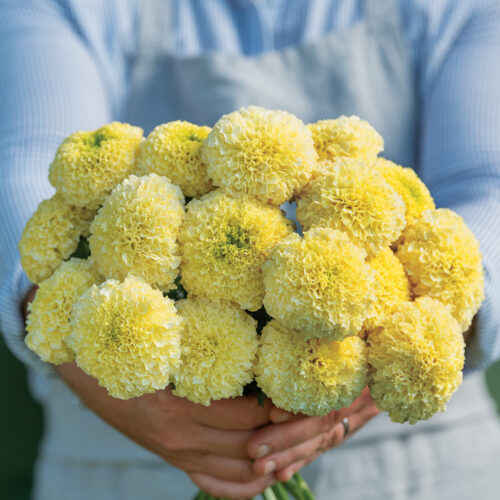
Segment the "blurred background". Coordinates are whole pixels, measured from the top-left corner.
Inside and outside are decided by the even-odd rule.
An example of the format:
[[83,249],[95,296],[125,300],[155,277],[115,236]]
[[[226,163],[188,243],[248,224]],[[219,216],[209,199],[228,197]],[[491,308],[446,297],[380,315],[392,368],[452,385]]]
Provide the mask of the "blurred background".
[[[7,500],[28,500],[30,495],[32,480],[32,468],[37,452],[37,446],[42,434],[42,412],[40,407],[32,398],[27,387],[26,376],[26,371],[23,365],[13,357],[0,336],[0,467],[0,498]],[[500,413],[500,361],[487,370],[486,376],[489,389],[497,404],[497,409]],[[11,411],[4,411],[7,407]]]

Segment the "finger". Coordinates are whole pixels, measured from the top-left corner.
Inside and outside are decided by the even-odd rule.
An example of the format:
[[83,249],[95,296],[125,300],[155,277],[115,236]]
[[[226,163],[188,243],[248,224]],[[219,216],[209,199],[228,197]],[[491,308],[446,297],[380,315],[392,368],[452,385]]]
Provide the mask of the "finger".
[[339,416],[341,419],[357,411],[361,408],[372,403],[373,401],[370,395],[368,387],[365,387],[361,393],[353,402],[349,407],[345,408],[339,410]]
[[275,482],[274,476],[270,474],[259,478],[253,481],[245,483],[240,483],[232,481],[227,481],[218,479],[206,474],[200,473],[193,473],[189,475],[195,484],[204,491],[215,497],[222,497],[228,499],[252,498],[260,493]]
[[355,433],[360,429],[373,418],[380,413],[380,412],[373,401],[371,403],[364,405],[357,411],[353,413],[348,417],[349,425],[349,432],[347,436],[344,436],[344,431],[343,426],[338,426],[342,428],[342,432],[341,441],[349,437]]
[[296,421],[279,424],[274,424],[266,426],[254,434],[248,442],[248,452],[250,456],[256,459],[260,458],[296,445],[309,440],[321,433],[326,432],[339,422],[338,412],[334,411],[323,417],[309,417]]
[[353,413],[348,417],[349,427],[349,431],[346,435],[344,426],[340,424],[334,427],[328,434],[328,438],[329,440],[323,448],[328,449],[338,446],[354,434],[373,418],[381,412],[376,407],[374,403],[362,406],[358,411]]
[[284,482],[289,481],[292,477],[292,476],[298,472],[304,467],[318,458],[322,453],[322,451],[317,451],[311,455],[300,460],[275,473],[275,477],[277,481]]
[[[278,481],[287,481],[302,468],[318,458],[325,450],[339,445],[360,429],[366,423],[379,413],[379,411],[374,404],[364,404],[358,411],[353,413],[349,418],[349,433],[346,437],[344,434],[344,429],[342,425],[337,425],[329,432],[325,433],[322,437],[321,445],[316,451],[297,460],[281,469],[277,466],[275,476]],[[297,457],[301,454],[297,452]]]
[[[323,417],[308,417],[295,421],[267,426],[255,433],[248,443],[248,452],[251,457],[258,459],[276,452],[287,449],[309,440],[320,434],[331,432],[341,421],[344,416],[348,415],[351,432],[352,434],[367,421],[379,413],[370,395],[364,392],[350,408],[339,411],[333,411]],[[339,428],[337,433],[343,436]],[[354,412],[353,408],[358,408]]]
[[[274,406],[271,406],[270,418],[273,423],[278,423],[291,422],[307,418],[307,415],[301,414],[295,414]],[[350,414],[358,409],[362,406],[369,403],[371,400],[368,387],[365,387],[358,397],[353,402],[348,408],[338,410],[342,418]]]
[[230,458],[207,454],[203,454],[192,452],[188,452],[179,456],[172,456],[172,460],[166,457],[175,466],[190,473],[201,473],[222,480],[245,483],[255,480],[263,476],[254,472],[251,459]]
[[210,453],[219,456],[234,458],[249,458],[247,447],[248,441],[255,434],[251,431],[229,431],[206,427],[202,425],[197,424],[193,426],[188,439],[183,439],[178,446],[166,446],[172,451],[182,452],[183,451],[195,451],[203,453]]
[[291,422],[301,420],[309,416],[302,414],[295,414],[279,408],[273,406],[270,411],[270,418],[273,423],[280,423]]
[[193,419],[198,422],[209,427],[227,430],[250,430],[258,428],[270,422],[270,411],[272,404],[268,398],[264,403],[264,407],[260,406],[256,396],[252,395],[242,397],[213,401],[209,407],[200,407],[200,405],[191,404],[189,411]]
[[268,474],[272,472],[284,469],[290,465],[313,455],[319,451],[326,451],[330,446],[330,441],[332,432],[319,435],[310,440],[290,448],[278,453],[272,454],[264,458],[256,460],[253,465],[253,469],[257,474],[262,475]]

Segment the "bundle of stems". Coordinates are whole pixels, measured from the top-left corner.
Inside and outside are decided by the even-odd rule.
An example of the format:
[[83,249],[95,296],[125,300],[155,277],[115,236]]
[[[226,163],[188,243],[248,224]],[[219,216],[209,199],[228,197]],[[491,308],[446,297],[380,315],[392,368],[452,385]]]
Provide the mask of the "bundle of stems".
[[[315,497],[307,484],[300,474],[296,473],[289,481],[276,483],[265,490],[261,493],[261,498],[264,500],[315,500]],[[205,492],[201,491],[192,499],[195,500],[226,500],[219,497],[214,497]],[[254,497],[253,500],[259,497]]]

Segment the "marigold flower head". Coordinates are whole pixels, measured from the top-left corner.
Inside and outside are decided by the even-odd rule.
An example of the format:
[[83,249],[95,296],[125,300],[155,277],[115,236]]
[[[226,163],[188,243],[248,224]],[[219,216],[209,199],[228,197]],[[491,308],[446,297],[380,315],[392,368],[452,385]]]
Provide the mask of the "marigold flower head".
[[51,198],[41,202],[25,226],[18,246],[21,257],[21,264],[29,279],[34,283],[40,283],[51,275],[76,249],[81,235],[88,235],[89,226],[95,214],[94,211],[69,205],[60,194],[56,194]]
[[70,323],[69,323],[73,305],[80,295],[95,283],[100,283],[101,279],[89,261],[72,258],[68,261],[63,263],[51,276],[40,284],[34,300],[29,306],[30,313],[28,317],[26,327],[28,334],[25,339],[27,346],[39,356],[43,361],[55,364],[70,362],[74,359],[74,353],[67,345],[66,341],[71,333]]
[[398,247],[397,256],[402,262],[411,283],[413,293],[417,296],[429,296],[437,299],[450,307],[451,312],[464,331],[470,326],[472,319],[478,310],[484,297],[484,274],[479,244],[473,234],[459,215],[448,209],[427,210],[405,230],[403,243]]
[[320,160],[332,160],[342,157],[346,157],[361,160],[369,164],[374,161],[377,156],[384,148],[384,142],[382,136],[366,121],[354,115],[350,116],[343,115],[336,119],[321,120],[315,123],[306,125],[312,133],[314,144]]
[[97,209],[114,187],[135,170],[135,164],[137,148],[143,139],[142,129],[125,123],[113,122],[93,131],[80,131],[72,134],[65,139],[59,147],[49,170],[49,181],[68,202],[76,206]]
[[140,145],[137,160],[137,171],[139,175],[154,173],[168,177],[173,183],[178,185],[185,196],[197,198],[207,193],[213,189],[212,182],[208,176],[206,164],[201,160],[201,147],[211,129],[206,126],[200,126],[184,121],[174,121],[157,126]]
[[326,162],[322,164],[322,173],[305,188],[297,202],[297,219],[305,230],[315,226],[329,227],[346,232],[355,244],[366,249],[372,256],[397,239],[405,225],[405,207],[401,198],[385,181],[377,171],[356,160],[342,159],[334,163]]
[[237,306],[226,301],[211,301],[204,297],[190,297],[176,303],[179,315],[184,319],[181,337],[181,368],[175,379],[175,395],[186,398],[193,402],[209,406],[211,401],[243,395],[243,386],[252,381],[254,361],[258,346],[258,339],[255,320]]
[[237,192],[257,196],[261,201],[278,206],[288,200],[307,183],[316,167],[316,155],[311,133],[299,118],[288,112],[268,110],[260,107],[250,106],[223,116],[217,121],[202,147],[202,157],[208,166],[208,173],[215,185]]
[[334,341],[323,339],[312,339],[305,341],[300,333],[285,327],[273,319],[263,330],[255,368],[257,384],[276,406],[290,412],[312,415],[325,415],[332,410],[348,407],[367,384],[368,370],[365,342],[356,336],[347,338],[341,341]]
[[405,168],[383,158],[377,158],[375,165],[385,180],[401,197],[405,203],[406,211],[405,216],[408,225],[416,219],[426,210],[435,208],[433,199],[427,187],[417,175],[413,169],[409,168]]
[[394,422],[409,422],[413,424],[420,420],[428,419],[437,412],[445,410],[446,405],[452,394],[459,386],[462,380],[462,370],[464,362],[464,342],[460,327],[445,305],[428,297],[422,297],[413,302],[408,302],[397,305],[392,316],[386,319],[381,327],[371,332],[368,338],[368,362],[372,369],[370,377],[370,393],[380,411],[387,411]]
[[69,345],[74,350],[76,362],[81,369],[98,380],[99,384],[107,389],[111,396],[120,399],[127,399],[164,389],[178,370],[180,362],[180,341],[181,319],[177,314],[173,302],[139,278],[129,276],[121,283],[115,280],[109,280],[98,286],[93,286],[84,293],[74,305],[71,320],[72,333],[69,339]]
[[263,267],[265,290],[264,305],[268,313],[283,324],[297,330],[306,338],[316,337],[339,340],[358,333],[367,317],[371,314],[372,306],[375,299],[374,291],[375,279],[374,272],[365,261],[366,252],[351,242],[346,234],[329,228],[314,228],[304,233],[304,239],[293,233],[275,246]]
[[169,289],[178,275],[178,268],[180,261],[180,251],[176,241],[181,223],[184,217],[184,198],[179,188],[169,182],[166,177],[151,174],[143,177],[130,176],[114,189],[112,193],[105,201],[91,225],[89,242],[91,253],[101,274],[107,279],[112,278],[121,280],[131,273],[144,279],[147,283]]
[[367,261],[370,266],[375,272],[375,276],[377,284],[375,289],[376,295],[376,300],[372,312],[365,322],[365,330],[370,330],[380,325],[385,318],[390,315],[395,305],[404,302],[411,301],[410,285],[402,264],[390,248],[384,248],[374,257]]
[[240,194],[231,194],[221,190],[215,190],[199,200],[192,200],[187,206],[187,215],[179,236],[183,254],[181,266],[182,284],[190,294],[206,296],[215,299],[224,299],[238,303],[243,309],[256,310],[261,307],[264,293],[262,272],[261,267],[273,246],[279,241],[292,232],[292,225],[284,216],[279,208],[264,204],[252,197]]

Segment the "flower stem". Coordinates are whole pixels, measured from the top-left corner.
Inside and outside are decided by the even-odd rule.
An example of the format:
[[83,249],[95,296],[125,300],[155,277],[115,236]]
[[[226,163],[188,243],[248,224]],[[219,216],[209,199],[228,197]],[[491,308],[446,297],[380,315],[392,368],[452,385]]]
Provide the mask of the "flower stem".
[[269,487],[261,493],[262,496],[264,500],[278,500],[271,487]]
[[293,477],[300,489],[305,499],[306,500],[315,500],[315,498],[307,483],[298,472]]
[[290,480],[283,483],[282,483],[287,490],[293,495],[296,500],[306,500],[300,488],[296,482],[292,479],[290,479]]
[[275,494],[277,500],[290,500],[290,498],[285,488],[282,483],[275,483],[271,488]]

